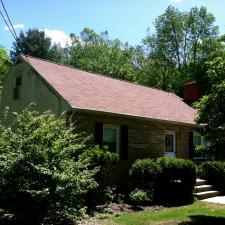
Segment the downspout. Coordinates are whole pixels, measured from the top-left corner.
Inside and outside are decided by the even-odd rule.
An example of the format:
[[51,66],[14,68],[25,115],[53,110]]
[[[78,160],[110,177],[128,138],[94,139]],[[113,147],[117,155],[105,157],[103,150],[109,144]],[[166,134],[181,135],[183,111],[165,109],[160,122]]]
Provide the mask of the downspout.
[[75,110],[73,109],[67,111],[66,120],[66,125],[69,126],[72,124],[73,124],[73,119],[75,114]]

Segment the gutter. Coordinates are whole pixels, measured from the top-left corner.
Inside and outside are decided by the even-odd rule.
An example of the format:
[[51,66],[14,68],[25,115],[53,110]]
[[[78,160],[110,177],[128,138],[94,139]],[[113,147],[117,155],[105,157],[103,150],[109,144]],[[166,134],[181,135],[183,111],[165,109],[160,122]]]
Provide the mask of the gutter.
[[78,112],[90,113],[94,113],[98,115],[106,115],[118,117],[124,118],[137,119],[144,121],[160,122],[163,123],[177,125],[183,125],[193,127],[197,127],[198,125],[190,123],[174,121],[165,120],[156,118],[151,118],[135,115],[123,114],[114,112],[100,111],[102,110],[83,108],[75,107],[71,107],[74,108],[72,109]]

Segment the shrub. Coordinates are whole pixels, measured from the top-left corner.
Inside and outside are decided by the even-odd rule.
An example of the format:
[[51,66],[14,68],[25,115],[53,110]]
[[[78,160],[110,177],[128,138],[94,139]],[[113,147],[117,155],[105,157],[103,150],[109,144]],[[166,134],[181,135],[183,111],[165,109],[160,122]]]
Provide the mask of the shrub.
[[111,175],[112,170],[111,169],[112,165],[114,165],[118,162],[119,158],[118,154],[110,152],[109,152],[107,148],[100,149],[97,145],[83,152],[79,157],[80,160],[84,160],[88,159],[90,163],[90,167],[93,168],[99,168],[98,172],[95,175],[95,180],[96,180],[98,184],[98,188],[92,191],[88,196],[89,207],[93,208],[96,204],[105,203],[111,201],[111,196],[115,194],[115,188],[113,189],[109,189],[109,186]]
[[194,163],[189,160],[172,158],[167,157],[163,157],[156,160],[156,162],[160,167],[162,171],[158,180],[157,181],[157,187],[156,195],[157,201],[163,203],[167,202],[170,204],[180,204],[189,203],[193,201],[193,191],[196,180],[196,172]]
[[161,170],[160,166],[153,160],[151,159],[139,159],[134,162],[129,172],[131,183],[131,184],[133,187],[134,188],[138,188],[142,189],[145,187],[151,187],[152,185],[154,180],[158,177]]
[[144,190],[135,189],[135,190],[131,192],[130,197],[131,203],[135,206],[141,206],[146,204],[149,200],[147,192],[143,191]]
[[11,127],[2,129],[0,136],[0,186],[1,190],[0,203],[10,212],[21,219],[20,224],[37,224],[41,215],[48,211],[73,219],[79,216],[86,204],[84,200],[88,192],[96,188],[97,184],[93,177],[97,171],[95,168],[90,169],[90,165],[88,159],[80,159],[76,160],[72,157],[75,152],[85,148],[85,139],[79,135],[75,134],[72,126],[66,126],[65,121],[48,112],[41,115],[37,112],[31,112],[27,109],[17,116]]
[[129,172],[130,180],[131,190],[140,189],[146,191],[148,194],[149,201],[153,201],[155,197],[155,189],[156,182],[161,172],[161,168],[154,160],[150,159],[146,158],[148,159],[140,159],[135,161],[132,166]]
[[200,169],[199,173],[201,178],[206,179],[209,183],[214,185],[215,186],[219,189],[225,191],[225,162],[219,161],[212,161],[214,162],[207,161],[209,162],[205,162],[200,165]]
[[164,179],[173,180],[179,180],[185,184],[189,184],[192,186],[194,186],[196,181],[196,175],[195,166],[193,162],[189,160],[173,158],[165,157],[164,157],[156,160],[156,163],[160,166],[163,173],[162,174],[162,175]]
[[136,188],[141,189],[147,192],[150,199],[155,202],[165,204],[165,203],[174,204],[181,204],[191,202],[193,201],[193,191],[195,183],[196,175],[194,163],[188,160],[163,157],[155,160],[149,159],[137,160],[132,166],[129,172],[130,176],[130,181],[132,190],[135,190]]

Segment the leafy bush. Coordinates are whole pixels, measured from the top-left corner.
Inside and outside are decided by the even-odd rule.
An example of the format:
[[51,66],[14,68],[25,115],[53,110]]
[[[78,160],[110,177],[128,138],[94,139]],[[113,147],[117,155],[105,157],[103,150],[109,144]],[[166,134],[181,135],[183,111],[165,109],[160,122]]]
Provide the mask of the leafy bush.
[[94,167],[98,166],[101,167],[101,170],[106,170],[112,166],[112,164],[113,164],[117,163],[119,159],[118,154],[110,152],[107,148],[100,149],[98,146],[95,146],[83,152],[79,157],[79,159],[87,159],[87,157],[90,161],[90,164],[94,166]]
[[149,200],[153,201],[155,196],[155,190],[156,190],[155,186],[157,182],[156,182],[161,172],[161,168],[154,160],[150,159],[146,158],[148,159],[140,159],[135,161],[132,166],[129,172],[131,188],[131,190],[140,189],[145,191],[149,194],[148,195]]
[[156,197],[157,201],[163,203],[167,202],[170,204],[180,204],[189,203],[193,201],[193,191],[196,180],[196,173],[195,166],[193,162],[189,160],[172,158],[167,157],[163,157],[156,160],[156,162],[160,167],[162,171],[157,182]]
[[166,179],[171,181],[175,180],[179,180],[185,184],[190,184],[188,185],[194,186],[196,181],[195,173],[195,166],[193,162],[189,160],[173,158],[165,157],[155,160],[157,161],[155,162],[160,166],[162,171],[162,175],[163,179]]
[[85,149],[85,139],[79,135],[75,134],[72,126],[66,126],[65,121],[48,112],[41,115],[37,112],[32,112],[27,109],[17,116],[11,127],[3,127],[0,136],[0,187],[1,189],[0,204],[10,212],[22,220],[21,224],[38,224],[41,215],[48,211],[61,215],[68,218],[75,218],[79,216],[86,204],[85,197],[89,191],[96,188],[97,184],[94,178],[97,171],[96,168],[90,168],[90,164],[88,159],[82,159],[74,160],[73,156],[75,152]]
[[107,148],[105,148],[101,149],[97,146],[94,147],[89,149],[83,152],[79,157],[80,160],[84,160],[88,159],[89,160],[91,169],[96,167],[100,169],[98,171],[95,175],[95,180],[96,180],[98,184],[98,188],[92,191],[88,196],[89,207],[93,207],[97,204],[104,203],[111,201],[111,197],[109,196],[115,195],[115,190],[112,189],[110,190],[108,185],[110,184],[111,172],[112,172],[111,168],[113,164],[114,165],[118,162],[119,158],[118,154],[110,152],[109,152]]
[[131,192],[130,196],[131,202],[134,206],[140,206],[145,204],[149,201],[148,194],[148,193],[142,190],[136,189],[135,190]]
[[201,178],[206,179],[209,183],[214,185],[215,186],[219,189],[225,191],[225,162],[219,161],[215,161],[211,162],[209,161],[201,164],[200,167],[199,173]]
[[147,192],[150,199],[155,202],[165,204],[165,203],[174,204],[181,204],[193,201],[193,196],[192,192],[194,188],[196,176],[195,168],[194,163],[188,160],[163,157],[155,160],[149,159],[137,160],[132,166],[129,173],[130,174],[131,186],[132,190],[135,190],[136,188],[141,189]]

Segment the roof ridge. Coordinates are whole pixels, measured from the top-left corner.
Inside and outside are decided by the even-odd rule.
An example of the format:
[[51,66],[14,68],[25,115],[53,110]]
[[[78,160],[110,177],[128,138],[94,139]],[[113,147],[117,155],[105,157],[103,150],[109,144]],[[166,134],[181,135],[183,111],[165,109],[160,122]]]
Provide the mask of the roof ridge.
[[[43,61],[54,64],[61,66],[66,67],[77,70],[84,72],[85,72],[96,75],[103,77],[106,77],[111,79],[116,80],[123,82],[129,83],[130,84],[147,88],[152,89],[154,89],[163,92],[174,95],[182,100],[184,100],[179,96],[174,93],[175,92],[163,90],[159,88],[153,87],[148,86],[143,84],[138,84],[128,80],[124,80],[120,78],[109,76],[111,75],[106,75],[95,72],[89,71],[82,69],[60,63],[54,62],[50,60],[40,58],[24,54],[20,54],[20,55],[25,57],[26,61],[27,61],[26,57],[32,58]],[[29,64],[29,61],[28,62]]]

